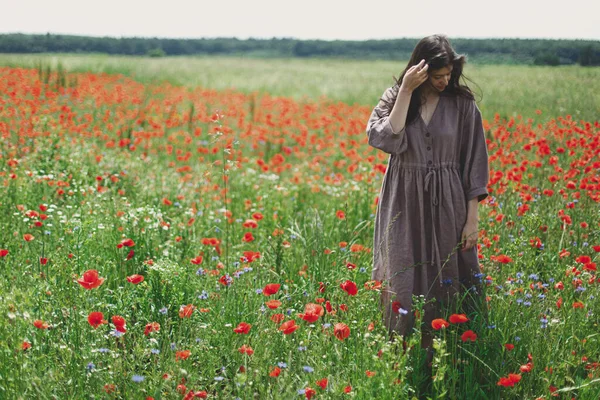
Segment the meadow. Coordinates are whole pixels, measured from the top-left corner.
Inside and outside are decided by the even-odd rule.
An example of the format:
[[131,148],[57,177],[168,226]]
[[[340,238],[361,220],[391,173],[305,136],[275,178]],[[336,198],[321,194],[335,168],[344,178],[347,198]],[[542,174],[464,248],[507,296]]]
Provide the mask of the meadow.
[[600,182],[598,92],[600,69],[487,66],[471,66],[471,77],[485,91],[481,106],[490,157],[489,197],[479,205],[479,256],[482,272],[482,311],[463,318],[447,315],[448,326],[436,331],[433,383],[426,388],[419,331],[402,341],[388,342],[378,305],[382,282],[371,281],[373,219],[388,155],[368,146],[365,128],[371,109],[398,69],[398,64],[303,60],[184,59],[145,59],[76,55],[0,55],[0,368],[0,398],[5,399],[218,399],[375,399],[596,399],[600,397],[600,347],[597,263],[600,250]]

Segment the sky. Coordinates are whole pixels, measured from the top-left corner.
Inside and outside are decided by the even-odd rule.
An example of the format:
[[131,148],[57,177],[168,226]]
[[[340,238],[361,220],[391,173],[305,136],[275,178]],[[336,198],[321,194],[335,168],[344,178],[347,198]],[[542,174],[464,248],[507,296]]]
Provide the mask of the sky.
[[293,2],[284,0],[108,0],[99,1],[79,0],[0,0],[0,8],[4,17],[0,26],[0,33],[47,33],[92,36],[187,38],[235,37],[239,39],[290,38],[300,39],[353,40],[408,38],[421,38],[439,32],[454,38],[532,38],[600,40],[600,0],[571,0],[567,2],[552,0],[503,0],[499,1],[471,0],[409,0],[374,0],[370,1],[334,0],[302,0]]

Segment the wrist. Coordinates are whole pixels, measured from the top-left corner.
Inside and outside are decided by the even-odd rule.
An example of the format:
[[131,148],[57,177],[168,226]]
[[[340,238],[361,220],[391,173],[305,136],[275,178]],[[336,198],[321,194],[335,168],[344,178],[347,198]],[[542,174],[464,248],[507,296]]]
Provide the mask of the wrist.
[[401,84],[399,91],[400,93],[407,94],[412,94],[413,90],[412,90],[408,88],[403,84]]

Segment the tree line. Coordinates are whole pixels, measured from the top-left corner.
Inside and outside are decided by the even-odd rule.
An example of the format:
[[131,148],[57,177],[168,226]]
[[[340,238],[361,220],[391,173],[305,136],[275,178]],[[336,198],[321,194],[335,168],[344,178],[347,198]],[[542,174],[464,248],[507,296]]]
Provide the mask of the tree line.
[[[100,53],[116,55],[131,55],[155,57],[185,55],[245,55],[257,57],[324,57],[368,59],[407,60],[419,39],[413,38],[404,38],[384,40],[347,41],[303,40],[288,38],[255,39],[219,38],[182,39],[125,37],[121,38],[48,34],[0,34],[0,53]],[[587,66],[600,64],[600,41],[586,40],[514,39],[480,39],[450,38],[456,52],[467,55],[469,61],[474,63],[560,65],[577,64]]]

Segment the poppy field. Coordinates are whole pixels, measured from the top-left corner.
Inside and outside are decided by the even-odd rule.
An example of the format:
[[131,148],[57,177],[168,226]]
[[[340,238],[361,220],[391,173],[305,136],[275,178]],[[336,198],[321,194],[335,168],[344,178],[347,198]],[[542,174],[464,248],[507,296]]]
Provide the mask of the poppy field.
[[321,98],[303,101],[264,94],[143,82],[118,74],[12,67],[0,68],[0,399],[19,399],[345,399],[596,399],[600,397],[600,279],[597,274],[600,245],[600,123],[564,115],[547,116],[544,110],[508,119],[496,114],[484,120],[490,163],[489,197],[479,204],[478,250],[483,286],[481,312],[448,315],[434,321],[436,352],[428,385],[418,330],[404,340],[389,341],[378,306],[380,292],[386,283],[371,280],[374,216],[388,155],[368,146],[365,129],[372,107]]

